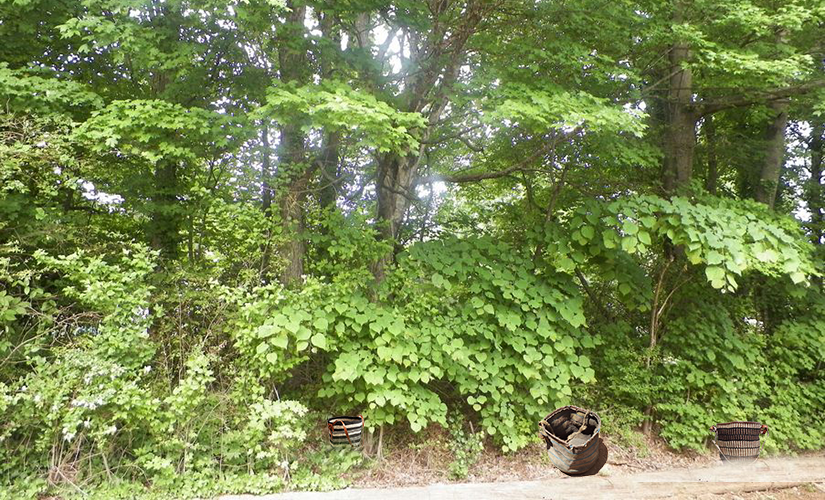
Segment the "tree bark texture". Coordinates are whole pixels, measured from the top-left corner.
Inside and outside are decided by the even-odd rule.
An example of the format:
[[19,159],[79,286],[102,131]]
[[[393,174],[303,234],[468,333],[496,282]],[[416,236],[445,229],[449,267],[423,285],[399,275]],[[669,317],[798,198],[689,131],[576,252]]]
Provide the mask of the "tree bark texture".
[[713,115],[709,115],[704,118],[704,127],[707,155],[707,169],[705,187],[708,192],[715,195],[717,193],[718,181],[718,168],[717,147],[716,126],[714,120]]
[[754,193],[756,201],[763,203],[772,208],[774,207],[784,158],[785,146],[785,132],[788,115],[788,101],[774,101],[769,104],[772,114],[772,118],[765,131],[766,150]]
[[[669,82],[667,113],[667,124],[665,135],[664,177],[663,182],[666,192],[673,193],[680,188],[689,185],[692,177],[694,152],[696,139],[695,130],[698,117],[692,107],[693,80],[692,71],[683,65],[689,60],[691,53],[689,47],[686,42],[677,42],[671,47],[669,56],[671,72]],[[681,3],[677,1],[676,11],[674,15],[674,21],[678,23],[682,22]]]
[[177,194],[179,190],[177,164],[173,161],[161,161],[155,169],[153,183],[153,193],[151,198],[150,223],[148,233],[151,247],[160,251],[163,258],[171,260],[178,258],[180,240],[180,215],[178,211],[178,205]]
[[[312,167],[306,160],[305,136],[298,125],[285,125],[280,128],[278,183],[278,204],[284,236],[288,239],[280,246],[279,253],[285,265],[280,277],[283,284],[290,285],[301,281],[303,273],[303,264],[306,248],[303,234],[304,226],[304,206]],[[289,12],[285,23],[282,27],[284,34],[278,41],[278,52],[280,80],[286,82],[306,83],[309,78],[309,63],[306,44],[300,43],[297,47],[294,40],[302,40],[300,34],[305,31],[306,6],[288,2]]]
[[825,184],[825,164],[823,160],[825,156],[825,122],[812,122],[812,130],[809,145],[811,157],[810,177],[806,183],[804,193],[808,209],[811,214],[811,240],[816,245],[822,245],[825,237],[825,190],[823,184]]
[[[448,93],[456,80],[458,72],[466,53],[465,45],[470,36],[474,33],[486,10],[493,6],[493,2],[470,1],[466,3],[460,25],[452,29],[441,24],[441,15],[449,6],[449,2],[433,2],[431,9],[434,17],[432,31],[422,39],[412,29],[408,34],[410,46],[410,59],[408,66],[419,70],[411,72],[404,85],[409,90],[404,97],[404,111],[425,113],[429,123],[419,135],[420,148],[403,156],[393,153],[383,155],[378,161],[376,175],[376,186],[378,206],[379,236],[384,240],[395,240],[398,236],[406,212],[415,195],[414,189],[419,175],[419,167],[430,135],[439,122],[448,102]],[[395,258],[391,252],[377,261],[373,267],[373,273],[378,283],[384,280],[387,265]]]

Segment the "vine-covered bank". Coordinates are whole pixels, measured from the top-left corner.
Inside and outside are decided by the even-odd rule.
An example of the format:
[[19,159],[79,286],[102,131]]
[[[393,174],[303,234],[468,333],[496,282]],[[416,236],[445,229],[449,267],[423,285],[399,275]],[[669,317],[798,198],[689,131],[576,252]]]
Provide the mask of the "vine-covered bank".
[[673,449],[707,451],[710,425],[727,420],[757,420],[770,426],[765,452],[790,454],[820,448],[825,440],[825,294],[823,290],[823,158],[825,85],[822,2],[683,0],[624,3],[504,0],[350,1],[255,0],[232,2],[200,0],[0,0],[0,498],[88,495],[104,498],[170,497],[342,487],[342,472],[365,462],[361,453],[323,447],[323,421],[333,414],[364,414],[369,460],[391,452],[398,436],[411,440],[441,426],[449,437],[450,475],[461,479],[485,447],[509,454],[537,441],[536,423],[556,407],[571,403],[599,410],[606,435],[626,436],[634,430],[660,436]]

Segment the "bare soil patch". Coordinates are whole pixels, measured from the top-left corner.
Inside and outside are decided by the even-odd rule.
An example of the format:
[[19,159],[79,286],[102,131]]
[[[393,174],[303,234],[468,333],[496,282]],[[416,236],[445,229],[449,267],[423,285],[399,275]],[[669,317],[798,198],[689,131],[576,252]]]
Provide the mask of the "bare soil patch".
[[[349,475],[353,488],[370,488],[416,486],[447,482],[495,482],[540,480],[567,477],[550,463],[543,444],[537,438],[535,443],[515,453],[504,454],[488,445],[479,460],[471,467],[467,478],[451,478],[449,474],[449,463],[454,459],[449,449],[449,433],[443,429],[434,426],[414,441],[399,441],[390,436],[382,459],[366,470],[356,471]],[[669,449],[661,439],[639,435],[635,446],[603,435],[602,439],[608,451],[608,459],[598,474],[606,477],[678,468],[696,468],[708,466],[718,462],[717,456],[709,450],[704,455],[693,452],[676,453]]]

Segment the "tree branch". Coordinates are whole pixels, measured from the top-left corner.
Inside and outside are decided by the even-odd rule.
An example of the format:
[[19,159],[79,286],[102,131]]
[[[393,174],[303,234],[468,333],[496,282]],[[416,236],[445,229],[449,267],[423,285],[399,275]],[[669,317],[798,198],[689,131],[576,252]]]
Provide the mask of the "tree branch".
[[417,184],[434,182],[439,181],[453,183],[465,183],[504,177],[521,170],[528,164],[542,155],[547,153],[552,147],[541,148],[525,159],[507,168],[498,171],[490,172],[484,172],[469,174],[452,174],[432,175],[418,179]]
[[746,106],[767,101],[774,101],[784,99],[792,96],[805,94],[811,91],[825,86],[825,79],[821,80],[817,80],[804,84],[774,89],[750,95],[739,95],[721,98],[708,101],[703,101],[691,104],[691,107],[696,111],[697,117],[703,116],[727,109]]
[[505,177],[515,172],[525,170],[525,167],[538,158],[546,154],[554,149],[562,138],[574,135],[580,131],[582,127],[577,127],[569,132],[556,135],[543,147],[538,149],[534,153],[508,168],[491,172],[483,172],[468,174],[448,174],[432,175],[425,177],[419,179],[416,184],[439,181],[453,183],[465,183]]

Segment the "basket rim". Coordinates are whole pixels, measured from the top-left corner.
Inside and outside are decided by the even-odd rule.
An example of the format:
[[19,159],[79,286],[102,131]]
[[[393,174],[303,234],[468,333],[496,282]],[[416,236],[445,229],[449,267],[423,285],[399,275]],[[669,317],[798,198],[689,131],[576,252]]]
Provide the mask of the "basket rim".
[[749,424],[764,425],[760,422],[754,421],[731,421],[729,422],[725,422],[713,424],[716,426],[732,424]]
[[[327,424],[332,425],[340,421],[345,424],[364,423],[364,417],[359,415],[357,416],[351,416],[344,415],[340,416],[334,416],[327,419]],[[347,420],[352,420],[349,422],[344,422]]]
[[[590,445],[593,440],[600,440],[601,419],[597,413],[593,411],[573,405],[566,405],[555,410],[542,419],[544,421],[548,421],[553,416],[565,410],[574,410],[577,412],[589,412],[596,417],[598,424],[592,436],[582,444],[574,446],[569,445],[554,434],[549,433],[549,438],[562,446],[575,452],[583,449]],[[541,435],[541,436],[544,441],[548,437]]]

